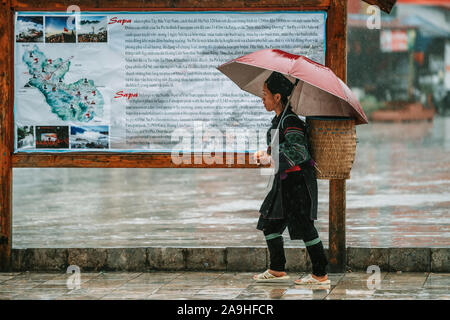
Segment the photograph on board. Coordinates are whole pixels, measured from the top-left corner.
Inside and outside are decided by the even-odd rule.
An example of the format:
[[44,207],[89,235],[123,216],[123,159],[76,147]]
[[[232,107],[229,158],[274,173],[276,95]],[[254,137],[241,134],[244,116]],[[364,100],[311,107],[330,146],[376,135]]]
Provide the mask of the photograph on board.
[[34,126],[21,126],[17,128],[17,149],[34,149],[35,147],[34,130]]
[[36,126],[36,148],[48,149],[61,148],[69,148],[69,137],[68,126]]
[[69,16],[45,16],[45,43],[76,43],[76,32],[75,21],[73,17]]
[[81,16],[78,21],[78,27],[79,25],[78,34],[78,42],[107,42],[107,16]]
[[43,16],[18,16],[16,24],[16,42],[43,42]]
[[73,149],[109,149],[109,126],[71,126],[70,133],[70,147]]

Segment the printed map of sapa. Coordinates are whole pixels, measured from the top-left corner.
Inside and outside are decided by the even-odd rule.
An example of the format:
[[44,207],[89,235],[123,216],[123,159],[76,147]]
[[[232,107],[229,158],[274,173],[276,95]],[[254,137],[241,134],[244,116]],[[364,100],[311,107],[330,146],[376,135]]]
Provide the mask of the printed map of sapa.
[[21,59],[27,66],[30,77],[28,84],[33,87],[37,88],[44,96],[53,113],[57,115],[62,121],[68,121],[89,122],[97,116],[102,118],[104,101],[102,95],[94,84],[94,81],[84,78],[72,83],[68,84],[64,82],[64,76],[69,71],[72,57],[64,60],[60,58],[53,59],[45,56],[35,44],[32,50],[26,50]]

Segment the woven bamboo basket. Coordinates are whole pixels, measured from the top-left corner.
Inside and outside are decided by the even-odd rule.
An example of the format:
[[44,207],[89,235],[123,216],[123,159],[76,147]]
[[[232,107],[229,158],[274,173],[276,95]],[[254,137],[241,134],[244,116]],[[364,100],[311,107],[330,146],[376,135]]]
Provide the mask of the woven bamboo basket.
[[306,120],[309,126],[309,137],[311,148],[312,157],[316,163],[316,177],[319,179],[349,179],[352,166],[354,161],[356,149],[356,137],[355,120],[348,118],[326,117],[307,117]]

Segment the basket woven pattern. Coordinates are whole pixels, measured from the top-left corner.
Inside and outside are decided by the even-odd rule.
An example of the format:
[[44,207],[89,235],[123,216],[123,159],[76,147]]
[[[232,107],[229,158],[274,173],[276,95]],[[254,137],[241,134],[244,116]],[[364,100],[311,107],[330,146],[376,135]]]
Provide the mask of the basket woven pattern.
[[354,120],[328,120],[308,119],[309,129],[309,135],[312,157],[316,163],[316,177],[319,179],[349,179],[352,166],[354,161],[356,149],[356,132]]

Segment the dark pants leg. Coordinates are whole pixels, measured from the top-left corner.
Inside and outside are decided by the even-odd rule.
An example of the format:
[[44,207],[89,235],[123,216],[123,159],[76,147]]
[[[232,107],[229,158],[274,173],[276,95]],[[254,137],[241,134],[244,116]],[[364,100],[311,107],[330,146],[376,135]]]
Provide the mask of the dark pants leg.
[[273,220],[264,228],[263,232],[265,237],[269,252],[270,260],[270,264],[269,269],[276,271],[285,271],[285,267],[286,261],[284,250],[284,244],[282,234],[286,227],[286,224],[284,220]]
[[306,248],[312,263],[312,271],[313,275],[318,276],[323,276],[327,274],[326,269],[328,262],[324,250],[323,245],[319,237],[317,230],[314,225],[314,221],[307,218],[304,224],[305,228],[304,232],[305,232],[304,240]]
[[[328,262],[324,250],[323,245],[319,237],[317,230],[314,225],[314,221],[309,219],[308,217],[305,217],[302,222],[304,240],[308,254],[312,263],[312,273],[316,276],[323,276],[327,274],[326,269]],[[270,269],[276,271],[285,271],[286,258],[285,257],[284,246],[282,234],[286,227],[286,223],[285,220],[274,220],[267,224],[263,231],[269,251],[270,263]]]
[[291,213],[290,220],[290,230],[298,239],[302,238],[305,243],[308,254],[312,263],[312,273],[317,276],[322,276],[326,274],[326,267],[328,263],[318,232],[314,225],[314,220],[311,220],[310,216],[311,206],[311,198],[309,197],[308,190],[304,177],[299,177],[301,181],[294,188],[294,184],[299,181],[295,179],[289,181],[289,178],[285,180],[284,190],[289,190],[293,189],[297,190],[294,194],[287,193],[283,193],[283,204],[285,203]]
[[324,252],[323,244],[320,240],[317,244],[310,246],[306,247],[309,255],[312,262],[312,271],[313,275],[321,277],[327,274],[326,269],[328,262]]

